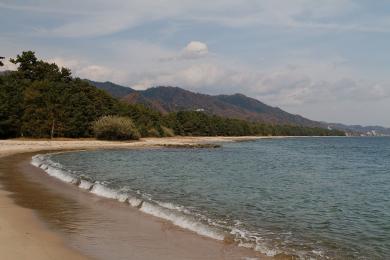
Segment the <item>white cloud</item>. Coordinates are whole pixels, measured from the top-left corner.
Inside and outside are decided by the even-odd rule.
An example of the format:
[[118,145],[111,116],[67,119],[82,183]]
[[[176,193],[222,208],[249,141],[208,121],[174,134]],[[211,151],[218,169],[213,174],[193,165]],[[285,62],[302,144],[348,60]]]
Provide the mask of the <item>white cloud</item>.
[[100,65],[92,64],[84,59],[57,57],[55,57],[47,60],[50,62],[56,63],[59,67],[65,67],[71,69],[73,75],[84,79],[88,79],[98,81],[105,81],[110,80],[116,82],[123,82],[126,77],[126,75],[123,71],[112,69],[108,67]]
[[112,78],[112,71],[109,69],[105,67],[97,65],[90,65],[88,66],[83,68],[77,72],[82,78],[85,78],[100,81],[104,81],[108,78]]
[[0,71],[15,70],[17,69],[17,66],[9,61],[8,59],[6,59],[2,60],[2,61],[4,65],[3,67],[0,67]]
[[70,58],[56,57],[52,57],[54,58],[49,58],[47,61],[50,63],[54,63],[60,67],[62,67],[74,69],[79,69],[82,65],[83,62],[75,58]]
[[[341,102],[380,101],[390,97],[390,85],[388,81],[382,80],[362,80],[360,73],[350,68],[350,63],[345,59],[339,56],[330,56],[320,59],[314,59],[307,55],[290,56],[272,65],[260,68],[215,54],[211,56],[206,43],[193,41],[178,49],[169,49],[153,44],[137,41],[112,42],[107,48],[111,50],[109,55],[110,59],[99,60],[93,60],[82,54],[55,56],[50,61],[62,66],[71,68],[72,72],[78,77],[101,81],[109,80],[124,85],[141,89],[159,85],[179,86],[191,90],[213,94],[223,93],[228,94],[240,92],[256,98],[272,105],[295,107],[300,107],[314,103]],[[182,58],[185,52],[201,58]],[[7,63],[6,68],[12,65]],[[177,57],[168,59],[165,57]]]
[[202,57],[208,54],[209,51],[208,48],[207,44],[204,43],[199,41],[191,41],[183,50],[182,56],[185,58],[195,58]]
[[159,61],[164,62],[168,62],[184,60],[198,59],[207,57],[210,54],[209,51],[207,44],[199,41],[190,41],[179,53],[175,52],[166,52],[167,54],[166,55],[162,55],[159,59]]
[[[336,101],[342,102],[346,100],[357,101],[381,100],[390,97],[390,83],[369,80],[360,80],[358,75],[348,67],[348,61],[339,57],[331,57],[317,61],[298,59],[294,60],[290,59],[282,66],[275,65],[266,69],[256,69],[248,65],[214,55],[215,56],[206,56],[201,60],[185,59],[155,60],[151,59],[147,66],[147,73],[142,73],[145,69],[138,71],[133,69],[128,78],[128,85],[141,89],[159,85],[180,86],[184,88],[207,93],[234,93],[241,92],[274,105],[290,105],[301,106],[306,104]],[[199,47],[194,50],[203,50]]]

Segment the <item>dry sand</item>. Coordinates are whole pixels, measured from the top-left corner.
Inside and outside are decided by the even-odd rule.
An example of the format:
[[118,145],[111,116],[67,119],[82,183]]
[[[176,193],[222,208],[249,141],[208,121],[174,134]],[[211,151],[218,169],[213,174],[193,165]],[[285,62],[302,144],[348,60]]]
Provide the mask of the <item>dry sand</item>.
[[[60,236],[45,227],[34,211],[17,205],[11,197],[9,192],[0,185],[0,259],[84,259],[89,257],[67,246]],[[140,241],[139,237],[148,237],[150,249],[144,250],[139,250],[142,245],[132,245],[134,252],[134,259],[201,259],[207,255],[214,259],[238,258],[243,249],[237,249],[228,257],[222,252],[232,250],[232,245],[228,246],[221,242],[201,237],[193,233],[173,228],[166,230],[167,223],[153,217],[140,216],[137,211],[131,217],[138,224],[133,227],[135,242]],[[135,142],[114,142],[98,141],[93,139],[79,140],[30,140],[24,139],[4,140],[0,141],[0,157],[12,155],[42,151],[81,149],[98,149],[121,148],[150,147],[162,145],[174,145],[208,143],[258,139],[262,137],[173,137],[171,138],[148,138]],[[5,164],[2,164],[0,171],[7,171]],[[165,252],[165,257],[160,254]],[[256,257],[262,257],[256,253]]]

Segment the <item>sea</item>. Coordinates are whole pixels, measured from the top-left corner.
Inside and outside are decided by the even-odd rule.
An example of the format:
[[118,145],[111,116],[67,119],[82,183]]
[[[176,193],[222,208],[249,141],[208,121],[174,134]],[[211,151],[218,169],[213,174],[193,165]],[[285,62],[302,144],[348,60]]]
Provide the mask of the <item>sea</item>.
[[213,149],[163,148],[130,149],[68,152],[33,156],[32,164],[43,169],[50,175],[96,195],[117,200],[141,211],[169,221],[176,225],[213,239],[229,241],[271,256],[282,254],[293,256],[299,259],[388,259],[390,255],[390,137],[304,137],[300,138],[262,139],[255,141],[223,143],[221,147]]

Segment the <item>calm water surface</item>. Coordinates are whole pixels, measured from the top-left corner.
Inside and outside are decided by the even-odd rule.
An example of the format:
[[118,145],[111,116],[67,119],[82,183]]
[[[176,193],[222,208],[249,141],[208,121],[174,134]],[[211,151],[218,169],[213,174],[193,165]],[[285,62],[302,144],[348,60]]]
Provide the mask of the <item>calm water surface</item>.
[[[221,149],[160,149],[77,152],[49,155],[46,159],[59,163],[61,169],[73,176],[101,184],[113,191],[146,201],[155,206],[154,211],[164,211],[163,217],[184,217],[202,224],[199,228],[210,227],[210,232],[215,230],[234,238],[239,244],[272,255],[283,253],[295,255],[305,258],[356,259],[384,259],[390,256],[390,138],[302,138],[259,140],[254,142],[224,143]],[[166,213],[169,209],[172,213]]]

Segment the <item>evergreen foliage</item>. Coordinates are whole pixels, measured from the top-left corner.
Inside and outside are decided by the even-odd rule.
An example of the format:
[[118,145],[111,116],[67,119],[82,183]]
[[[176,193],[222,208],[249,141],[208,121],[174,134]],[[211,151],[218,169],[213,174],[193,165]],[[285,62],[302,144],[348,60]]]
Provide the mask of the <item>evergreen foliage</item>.
[[330,130],[322,128],[315,128],[286,125],[273,125],[256,123],[237,119],[225,118],[213,115],[208,115],[202,112],[190,111],[183,111],[169,114],[166,118],[166,125],[173,129],[177,135],[190,136],[248,136],[252,135],[263,136],[341,136],[345,134],[337,130]]

